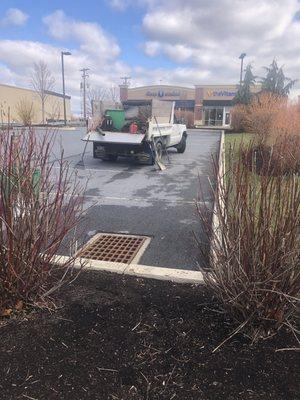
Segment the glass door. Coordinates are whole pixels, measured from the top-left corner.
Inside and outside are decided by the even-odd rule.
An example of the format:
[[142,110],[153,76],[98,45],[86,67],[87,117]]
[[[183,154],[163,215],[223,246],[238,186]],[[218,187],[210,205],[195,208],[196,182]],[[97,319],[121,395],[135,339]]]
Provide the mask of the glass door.
[[225,125],[228,126],[230,125],[230,113],[228,110],[225,114]]
[[223,124],[223,110],[224,112],[223,108],[217,108],[216,111],[216,116],[215,125],[218,126],[222,126]]

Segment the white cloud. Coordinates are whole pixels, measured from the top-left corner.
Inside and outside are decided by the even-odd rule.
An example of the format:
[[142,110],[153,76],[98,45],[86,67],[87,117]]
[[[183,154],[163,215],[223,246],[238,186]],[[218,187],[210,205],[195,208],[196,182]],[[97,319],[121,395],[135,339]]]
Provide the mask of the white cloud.
[[144,51],[148,56],[153,57],[157,56],[161,51],[162,49],[162,47],[160,43],[156,41],[147,41],[144,45]]
[[[146,54],[152,58],[162,54],[172,61],[180,65],[186,64],[200,70],[208,70],[216,83],[222,82],[235,83],[238,79],[240,66],[238,57],[241,52],[247,52],[246,62],[252,62],[258,74],[263,74],[261,66],[269,64],[275,56],[280,64],[284,64],[286,74],[292,78],[300,78],[300,20],[295,18],[296,14],[300,11],[300,2],[296,0],[181,0],[173,0],[171,6],[169,0],[147,0],[148,7],[142,22],[142,27],[147,40],[143,47]],[[296,90],[300,90],[300,85],[298,81]]]
[[129,6],[129,2],[125,0],[108,0],[109,4],[112,8],[117,10],[119,11],[123,11]]
[[159,0],[106,0],[110,6],[112,8],[118,11],[123,11],[127,9],[128,7],[132,7],[136,8],[138,5],[139,7],[146,6],[152,6],[156,3],[159,3]]
[[226,40],[239,39],[255,39],[260,38],[260,40],[271,39],[281,36],[291,23],[295,15],[300,9],[300,5],[298,0],[252,0],[201,0],[173,0],[171,8],[169,0],[161,0],[159,4],[155,3],[150,7],[143,20],[143,26],[145,31],[153,39],[158,38],[176,42],[183,42],[190,45],[197,45],[205,39],[224,42]]
[[153,69],[149,69],[141,67],[135,67],[132,72],[134,77],[132,80],[132,85],[133,87],[153,84],[179,85],[193,87],[195,82],[208,83],[213,83],[211,74],[209,70],[200,70],[195,68],[179,67],[171,69],[159,68]]
[[91,54],[99,60],[106,60],[116,58],[120,53],[120,49],[115,39],[111,35],[104,31],[100,25],[96,23],[78,21],[67,17],[62,10],[58,10],[53,13],[45,17],[43,20],[47,27],[49,35],[58,40],[65,41],[71,39],[76,41],[79,43],[81,51],[91,55]]
[[6,11],[6,12],[5,16],[0,20],[0,26],[4,27],[9,26],[21,26],[25,25],[29,17],[26,13],[17,8],[11,8]]

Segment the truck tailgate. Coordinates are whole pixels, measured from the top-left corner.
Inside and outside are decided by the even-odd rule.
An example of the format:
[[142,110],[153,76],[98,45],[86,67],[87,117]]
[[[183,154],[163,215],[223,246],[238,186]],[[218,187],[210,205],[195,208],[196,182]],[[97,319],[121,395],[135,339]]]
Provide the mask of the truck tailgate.
[[90,131],[86,136],[81,139],[85,141],[97,142],[105,144],[122,144],[137,145],[141,144],[141,143],[145,137],[145,134],[133,134],[121,132],[116,132],[104,131],[104,135],[103,135],[96,131]]

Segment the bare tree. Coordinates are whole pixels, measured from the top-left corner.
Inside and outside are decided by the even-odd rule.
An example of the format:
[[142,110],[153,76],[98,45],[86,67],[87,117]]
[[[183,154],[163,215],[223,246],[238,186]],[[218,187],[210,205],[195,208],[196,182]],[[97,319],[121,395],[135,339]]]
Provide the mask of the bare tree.
[[33,102],[30,102],[27,98],[20,99],[16,105],[16,110],[17,114],[24,126],[30,126],[32,123],[33,119],[35,115],[35,111],[34,109]]
[[51,109],[48,113],[50,119],[55,120],[59,120],[61,116],[61,110],[60,103],[57,101],[56,101],[52,104]]
[[34,89],[39,97],[41,101],[42,111],[42,123],[45,124],[45,105],[46,101],[49,96],[49,92],[53,89],[55,81],[47,65],[44,61],[39,61],[38,63],[34,63],[33,69],[33,73],[31,79],[31,84]]
[[89,115],[93,115],[94,105],[103,101],[107,101],[110,102],[115,103],[115,106],[120,100],[119,94],[119,90],[117,86],[113,86],[109,87],[103,87],[93,88],[89,90],[88,95],[88,113]]
[[109,94],[110,100],[111,100],[116,103],[120,101],[120,97],[119,88],[115,86],[111,86],[109,89]]
[[97,87],[99,88],[92,88],[88,91],[87,95],[88,99],[87,111],[88,115],[93,115],[93,110],[94,108],[93,103],[101,102],[102,101],[106,99],[107,95],[107,88],[101,87]]

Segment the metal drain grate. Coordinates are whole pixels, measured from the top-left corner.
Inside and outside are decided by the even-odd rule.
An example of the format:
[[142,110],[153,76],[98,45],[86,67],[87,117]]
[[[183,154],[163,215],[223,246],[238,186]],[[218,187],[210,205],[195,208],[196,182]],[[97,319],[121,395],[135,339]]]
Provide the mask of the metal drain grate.
[[96,235],[79,251],[77,255],[83,258],[102,261],[117,262],[129,264],[134,261],[136,262],[141,256],[151,239],[145,236],[135,236],[116,234],[107,234],[101,233]]

